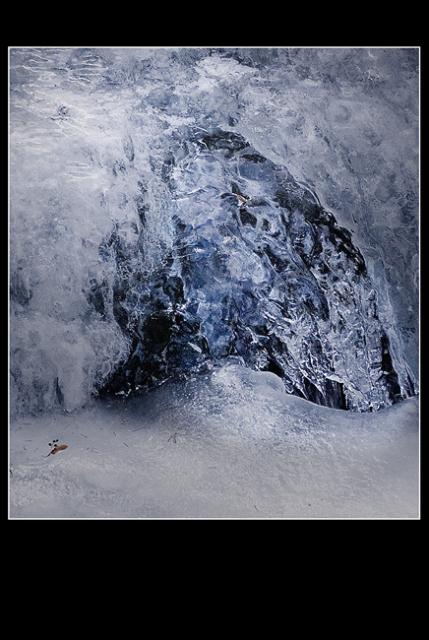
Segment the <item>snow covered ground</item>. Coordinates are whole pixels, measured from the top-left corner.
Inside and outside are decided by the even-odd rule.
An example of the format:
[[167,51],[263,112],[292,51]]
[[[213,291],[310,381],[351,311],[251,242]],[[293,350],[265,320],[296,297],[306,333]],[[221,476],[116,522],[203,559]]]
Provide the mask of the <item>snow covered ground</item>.
[[[362,414],[329,409],[285,394],[281,381],[273,373],[254,372],[233,364],[188,381],[165,385],[140,398],[96,403],[84,410],[68,414],[47,414],[32,418],[17,418],[11,426],[10,511],[11,518],[278,518],[417,518],[419,509],[418,482],[418,399],[412,398],[379,412]],[[69,446],[66,450],[48,457],[49,443],[55,438]]]

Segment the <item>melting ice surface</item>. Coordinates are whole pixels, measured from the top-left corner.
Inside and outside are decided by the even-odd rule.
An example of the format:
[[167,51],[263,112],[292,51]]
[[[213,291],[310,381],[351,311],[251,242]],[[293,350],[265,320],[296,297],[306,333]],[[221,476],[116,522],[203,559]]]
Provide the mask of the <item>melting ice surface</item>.
[[[125,397],[140,416],[133,393],[150,392],[144,402],[159,402],[166,422],[171,421],[170,398],[186,391],[186,379],[194,375],[202,386],[197,407],[204,423],[204,393],[211,394],[210,372],[222,372],[233,363],[266,381],[277,377],[287,403],[305,413],[326,415],[327,407],[346,410],[333,423],[356,424],[386,425],[379,413],[409,424],[418,391],[417,327],[418,57],[416,50],[57,49],[11,49],[11,407],[14,424],[44,429],[61,415],[60,426],[88,419],[99,425],[111,421],[102,403]],[[253,422],[244,422],[251,432],[263,428],[262,410],[265,381],[253,395]],[[70,448],[60,459],[46,459],[55,468],[73,455]],[[42,484],[49,467],[33,470]],[[223,394],[212,402],[221,411]]]
[[12,404],[14,412],[40,411],[60,405],[66,410],[77,409],[96,393],[124,393],[217,364],[230,355],[254,370],[269,370],[282,377],[286,391],[320,404],[360,411],[375,410],[417,393],[417,52],[412,50],[190,50],[13,49],[11,53],[11,186]]

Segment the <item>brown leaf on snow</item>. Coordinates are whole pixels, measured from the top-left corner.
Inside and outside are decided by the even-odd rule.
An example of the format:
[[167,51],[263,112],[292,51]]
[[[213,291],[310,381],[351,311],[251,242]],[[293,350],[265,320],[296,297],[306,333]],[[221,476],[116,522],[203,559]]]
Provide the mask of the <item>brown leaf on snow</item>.
[[67,444],[58,444],[60,445],[55,445],[51,451],[48,455],[53,455],[60,451],[64,450],[69,447],[68,446]]

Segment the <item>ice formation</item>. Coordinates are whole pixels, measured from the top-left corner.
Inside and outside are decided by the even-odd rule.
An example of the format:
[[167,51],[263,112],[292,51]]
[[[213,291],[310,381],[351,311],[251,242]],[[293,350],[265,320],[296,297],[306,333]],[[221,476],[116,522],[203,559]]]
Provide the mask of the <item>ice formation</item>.
[[417,205],[418,51],[403,49],[382,50],[60,49],[11,49],[11,386],[13,414],[37,412],[57,407],[70,411],[83,406],[95,395],[123,394],[222,365],[229,358],[254,370],[270,371],[281,377],[285,391],[320,404],[358,411],[376,410],[417,393]]

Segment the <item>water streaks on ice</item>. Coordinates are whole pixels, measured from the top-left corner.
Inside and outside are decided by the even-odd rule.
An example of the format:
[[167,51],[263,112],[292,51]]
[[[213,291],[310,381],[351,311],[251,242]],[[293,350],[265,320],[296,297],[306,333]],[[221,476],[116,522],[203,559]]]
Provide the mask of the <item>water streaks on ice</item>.
[[14,413],[37,412],[60,405],[68,411],[84,406],[95,393],[125,391],[219,364],[229,355],[253,369],[269,369],[282,377],[286,391],[320,403],[355,410],[375,410],[417,392],[417,52],[413,50],[185,49],[47,49],[11,50],[11,189],[12,401]]

